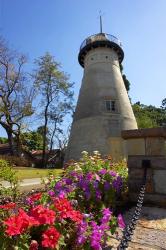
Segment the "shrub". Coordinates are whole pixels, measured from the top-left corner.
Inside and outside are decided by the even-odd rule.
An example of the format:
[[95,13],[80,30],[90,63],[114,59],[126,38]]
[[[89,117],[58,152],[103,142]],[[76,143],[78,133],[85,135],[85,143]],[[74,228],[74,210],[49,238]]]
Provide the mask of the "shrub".
[[11,166],[18,166],[27,167],[31,166],[31,161],[26,159],[23,157],[14,156],[10,155],[0,155],[0,159],[6,160]]
[[1,182],[0,187],[0,196],[1,198],[7,196],[8,196],[14,201],[15,201],[17,196],[18,196],[18,179],[16,175],[16,171],[13,170],[13,169],[6,160],[0,159],[0,180],[6,181],[9,182],[10,186],[9,188],[5,188],[2,184]]

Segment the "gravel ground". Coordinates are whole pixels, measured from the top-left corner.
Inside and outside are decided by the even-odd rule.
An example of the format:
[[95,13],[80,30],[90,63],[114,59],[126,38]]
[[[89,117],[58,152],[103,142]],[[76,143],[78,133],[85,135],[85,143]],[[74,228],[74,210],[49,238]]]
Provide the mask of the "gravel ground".
[[[140,218],[138,222],[131,241],[129,244],[128,250],[155,250],[153,249],[160,250],[166,250],[166,209],[155,207],[143,207],[143,209]],[[119,246],[120,241],[116,240],[116,237],[113,236],[110,240],[110,245],[112,250],[117,249],[118,244]],[[135,208],[132,208],[124,214],[125,222],[128,223],[130,219],[131,218]],[[120,237],[121,239],[121,235],[119,235]]]

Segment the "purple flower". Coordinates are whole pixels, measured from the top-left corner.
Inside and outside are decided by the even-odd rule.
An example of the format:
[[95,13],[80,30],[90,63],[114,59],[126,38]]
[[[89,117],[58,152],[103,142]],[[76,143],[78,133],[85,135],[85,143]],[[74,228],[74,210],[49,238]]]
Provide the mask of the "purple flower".
[[96,199],[100,200],[101,198],[101,191],[100,190],[96,190]]
[[116,177],[117,176],[116,172],[112,171],[109,171],[109,174],[114,177]]
[[94,188],[97,189],[99,185],[99,182],[98,181],[94,181],[93,184]]
[[77,232],[77,244],[80,245],[84,244],[87,239],[86,233],[88,225],[87,222],[83,221],[78,225]]
[[125,229],[125,224],[123,218],[121,214],[119,214],[118,217],[118,226],[123,229],[124,227]]
[[87,187],[85,190],[85,195],[87,200],[89,200],[91,196],[90,189]]
[[104,184],[104,188],[107,192],[109,190],[111,186],[109,182],[107,180]]
[[79,235],[77,239],[77,244],[79,245],[83,245],[85,242],[87,238],[88,237],[86,237],[83,235]]
[[106,169],[102,169],[98,171],[98,173],[103,175],[107,173],[107,170]]
[[65,182],[67,185],[71,185],[72,184],[72,180],[69,178],[65,178]]
[[112,184],[114,188],[115,188],[118,193],[122,187],[122,179],[119,175],[115,180],[113,180]]
[[55,185],[55,190],[58,191],[61,189],[63,184],[62,181],[58,181]]

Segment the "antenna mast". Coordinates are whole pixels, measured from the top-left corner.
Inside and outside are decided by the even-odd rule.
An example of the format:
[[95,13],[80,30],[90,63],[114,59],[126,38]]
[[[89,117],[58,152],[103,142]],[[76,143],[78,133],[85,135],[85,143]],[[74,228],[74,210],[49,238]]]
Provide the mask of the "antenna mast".
[[100,14],[100,33],[102,33],[102,20],[101,11]]

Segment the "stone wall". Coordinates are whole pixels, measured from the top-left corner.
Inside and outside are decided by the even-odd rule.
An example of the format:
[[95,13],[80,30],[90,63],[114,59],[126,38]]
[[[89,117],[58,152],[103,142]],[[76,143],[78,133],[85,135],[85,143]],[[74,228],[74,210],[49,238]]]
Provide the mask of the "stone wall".
[[156,204],[161,206],[161,205],[166,207],[166,128],[162,128],[143,129],[123,131],[122,136],[126,141],[128,158],[129,180],[129,196],[131,201],[136,201],[137,199],[140,188],[141,187],[144,174],[143,161],[148,159],[150,162],[150,168],[147,169],[147,180],[146,189],[145,202]]

